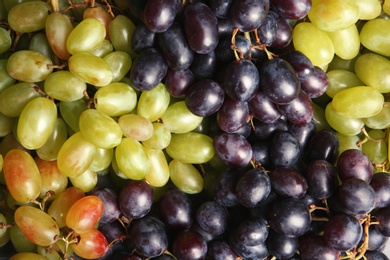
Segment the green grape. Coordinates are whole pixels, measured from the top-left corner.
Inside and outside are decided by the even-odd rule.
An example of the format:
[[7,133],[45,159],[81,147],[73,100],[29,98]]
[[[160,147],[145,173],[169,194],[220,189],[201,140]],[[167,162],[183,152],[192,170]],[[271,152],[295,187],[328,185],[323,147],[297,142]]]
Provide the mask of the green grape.
[[55,59],[55,55],[49,44],[48,40],[45,34],[41,33],[36,33],[31,39],[29,47],[29,50],[40,52],[42,54],[50,58],[50,60],[54,61]]
[[331,32],[326,32],[332,42],[334,46],[334,51],[336,55],[343,59],[347,60],[352,59],[357,56],[360,50],[360,42],[359,33],[357,28],[355,24],[353,24],[346,28]]
[[167,126],[170,132],[178,134],[185,133],[189,132],[195,129],[202,123],[203,117],[198,116],[194,114],[189,110],[184,101],[179,101],[169,106],[161,118],[162,122]]
[[81,80],[89,84],[99,87],[108,85],[112,81],[113,77],[113,73],[110,67],[105,60],[94,55],[90,53],[84,53],[78,53],[70,57],[68,61],[69,71],[75,76]]
[[124,83],[120,82],[114,82],[98,89],[94,96],[94,101],[96,109],[103,112],[108,115],[114,117],[121,116],[129,113],[133,111],[137,104],[137,95],[134,89],[128,85]]
[[388,15],[390,15],[390,1],[388,0],[384,0],[383,4],[382,8],[383,6],[383,12],[384,12]]
[[383,163],[387,160],[388,156],[387,154],[388,152],[387,144],[386,139],[386,132],[378,129],[373,129],[368,132],[368,136],[371,137],[367,139],[367,141],[362,144],[362,151],[367,155],[371,162],[375,164],[375,165],[379,165]]
[[333,70],[346,70],[352,72],[354,72],[354,66],[356,59],[361,55],[359,54],[354,58],[349,60],[345,60],[336,55],[335,54],[331,62],[329,63],[327,71],[329,72]]
[[49,44],[52,50],[60,59],[65,60],[69,60],[70,54],[67,49],[66,45],[67,39],[74,28],[69,16],[66,15],[59,12],[53,12],[49,14],[46,20],[45,30]]
[[53,69],[53,64],[50,58],[36,51],[26,50],[21,50],[16,52],[15,52],[9,57],[6,68],[9,75],[17,80],[27,82],[39,82],[44,80],[52,73]]
[[8,135],[4,137],[3,137],[0,143],[0,155],[1,153],[4,157],[10,150],[15,149],[19,149],[27,151],[25,152],[30,152],[29,150],[24,147],[20,144],[12,133]]
[[334,46],[331,40],[328,35],[313,24],[308,22],[303,22],[298,24],[294,27],[293,34],[293,44],[296,50],[300,51],[304,54],[311,60],[314,65],[319,66],[324,66],[328,64],[332,61],[334,54]]
[[146,174],[145,179],[151,186],[156,187],[163,187],[169,180],[170,172],[168,164],[166,157],[164,153],[161,149],[155,150],[157,149],[152,149],[144,146],[144,149],[149,159],[150,163],[150,168],[148,173]]
[[122,131],[118,123],[112,118],[106,114],[98,110],[94,109],[87,109],[81,113],[79,121],[80,132],[86,140],[98,147],[108,149],[113,148],[121,143],[122,137]]
[[33,32],[38,31],[45,28],[46,19],[51,11],[51,6],[45,2],[39,1],[32,2],[26,2],[18,4],[11,8],[8,13],[8,23],[11,28],[15,31],[21,33],[29,33]]
[[79,23],[70,33],[67,39],[66,46],[69,53],[73,55],[79,53],[87,52],[88,53],[92,51],[100,45],[104,40],[106,36],[106,30],[104,24],[99,20],[95,18],[86,18]]
[[8,193],[6,199],[6,204],[7,208],[12,209],[10,210],[14,211],[19,207],[25,205],[37,207],[37,204],[35,204],[29,201],[30,202],[20,202],[16,201],[14,197],[13,197],[11,193]]
[[78,188],[82,190],[85,194],[86,193],[90,191],[94,188],[96,187],[98,179],[97,173],[89,169],[88,168],[85,172],[80,175],[73,177],[69,177],[69,179],[73,186]]
[[[38,246],[37,249],[38,254],[42,256],[47,260],[62,260],[63,258],[58,254],[56,250],[54,250],[54,246],[44,247],[46,246]],[[71,254],[72,256],[73,251],[70,246],[66,247],[66,242],[60,239],[55,242],[55,246],[59,248],[62,252],[66,252],[66,256],[65,254],[66,259],[71,259]]]
[[18,253],[10,257],[9,260],[42,260],[48,260],[45,257],[39,254],[31,252],[20,252],[22,253]]
[[37,198],[39,196],[41,188],[41,179],[40,175],[39,170],[34,160],[30,154],[23,150],[17,149],[12,149],[5,155],[3,165],[3,171],[6,184],[9,191],[13,198],[17,201],[23,203],[30,201]]
[[109,32],[110,40],[113,45],[115,50],[119,51],[123,51],[127,53],[132,59],[136,57],[136,54],[132,48],[131,41],[132,36],[135,29],[135,24],[131,20],[131,19],[124,15],[119,14],[112,20],[109,26]]
[[364,125],[364,123],[363,119],[359,118],[349,118],[344,116],[337,113],[333,108],[332,102],[331,102],[326,106],[325,111],[325,115],[328,122],[331,127],[338,132],[345,135],[356,135],[360,133]]
[[129,72],[132,65],[132,60],[130,56],[125,52],[121,51],[115,51],[106,55],[103,59],[108,63],[110,67],[113,72],[113,80],[111,81],[116,82],[121,81],[122,78]]
[[116,180],[115,184],[120,187],[123,187],[124,185],[122,183],[123,180],[129,180],[129,179],[123,172],[119,167],[116,160],[115,153],[114,153],[111,164],[112,170],[113,168],[113,173],[116,173],[111,175],[111,178],[113,178]]
[[383,75],[388,75],[390,72],[390,61],[386,58],[378,54],[372,53],[367,53],[362,55],[355,61],[355,73],[364,84],[369,86],[377,90],[382,93],[386,93],[390,92],[390,78]]
[[[32,252],[34,252],[34,255],[37,249],[37,245],[29,240],[23,233],[21,229],[20,229],[18,225],[13,225],[10,229],[10,239],[12,244],[14,248],[17,253],[31,253],[29,254],[23,254],[23,256],[31,256]],[[21,260],[30,259],[32,258],[19,258]],[[17,257],[20,254],[16,254]],[[16,256],[14,259],[18,259]]]
[[171,158],[178,160],[184,163],[196,164],[200,164],[208,162],[213,157],[215,153],[213,145],[213,140],[208,136],[200,133],[192,132],[181,134],[172,134],[171,140],[170,144],[166,147],[166,151]]
[[363,119],[365,123],[366,126],[372,129],[385,129],[390,127],[390,106],[384,106],[382,110],[377,114],[371,117],[368,117]]
[[9,75],[6,69],[6,65],[8,61],[7,59],[0,59],[0,93],[7,88],[15,84],[16,80]]
[[316,132],[317,131],[324,129],[331,129],[330,125],[329,124],[326,119],[325,115],[325,111],[322,107],[315,103],[313,103],[314,109],[313,117],[312,119],[315,124],[316,128]]
[[17,122],[17,118],[8,117],[0,113],[0,137],[3,137],[12,133],[16,122]]
[[186,193],[191,194],[195,194],[201,192],[203,189],[204,184],[203,179],[200,173],[193,165],[189,163],[185,163],[174,159],[169,164],[170,178],[177,188]]
[[145,178],[150,169],[150,161],[147,154],[144,149],[143,145],[138,141],[134,139],[130,138],[124,137],[121,142],[116,148],[115,152],[115,156],[116,162],[118,167],[125,176],[130,179],[136,180],[140,180]]
[[375,18],[381,14],[382,8],[380,1],[376,0],[358,0],[360,1],[356,1],[356,3],[359,8],[359,19],[362,20],[371,20]]
[[67,139],[59,151],[57,158],[57,163],[61,173],[69,177],[75,177],[80,175],[86,171],[89,168],[93,161],[97,152],[97,147],[85,139],[83,137],[80,132],[76,132],[76,133]]
[[153,129],[152,136],[148,139],[144,141],[142,141],[142,144],[146,147],[153,149],[165,149],[169,144],[171,140],[171,133],[167,127],[167,126],[163,124],[158,122],[153,122],[152,125]]
[[382,110],[384,102],[384,98],[382,94],[377,90],[371,87],[363,86],[357,86],[355,87],[349,88],[341,91],[335,95],[332,102],[334,110],[338,113],[346,117],[355,118],[364,118],[373,116],[377,114]]
[[4,225],[2,226],[4,227],[0,228],[0,247],[5,246],[3,245],[7,244],[10,239],[10,228],[5,226],[8,224],[6,217],[5,216],[5,215],[0,212],[0,224]]
[[[82,112],[87,109],[87,102],[83,99],[79,99],[79,100],[68,102],[63,101],[59,102],[59,109],[61,116],[69,127],[75,132],[79,132],[79,118]],[[0,97],[1,99],[1,94]]]
[[106,169],[110,166],[113,156],[114,150],[112,149],[108,149],[98,148],[94,160],[90,166],[89,169],[95,172],[99,172]]
[[147,119],[139,115],[133,114],[127,114],[122,116],[118,118],[118,123],[122,130],[124,136],[135,139],[139,141],[144,141],[149,139],[153,134],[153,126],[151,122]]
[[66,125],[63,119],[62,118],[58,118],[57,117],[56,122],[54,129],[44,145],[37,149],[36,152],[39,157],[44,160],[51,161],[56,160],[60,149],[67,139],[68,138]]
[[348,88],[356,86],[361,86],[365,84],[359,79],[355,73],[347,70],[339,69],[335,69],[326,73],[328,78],[328,86],[326,90],[326,94],[330,97],[333,98],[335,94],[336,94],[342,90]]
[[0,28],[0,54],[2,54],[6,52],[10,48],[12,44],[12,40],[10,35],[8,31],[6,29],[2,28]]
[[54,102],[46,98],[42,97],[37,97],[29,102],[24,108],[18,120],[17,131],[17,136],[21,144],[26,148],[34,150],[39,148],[43,146],[50,136],[55,128],[57,115],[57,108]]
[[358,21],[360,12],[359,8],[355,1],[356,0],[313,0],[311,8],[308,14],[308,16],[311,22],[320,29],[326,31],[335,31],[346,28],[354,24]]
[[86,91],[87,87],[86,83],[76,77],[69,71],[64,70],[62,71],[57,71],[53,73],[45,80],[44,85],[44,92],[52,98],[62,101],[74,101],[80,99],[84,97],[84,91]]
[[390,37],[390,33],[388,29],[390,26],[390,20],[381,18],[377,18],[366,22],[363,26],[360,32],[360,40],[362,45],[368,49],[379,54],[386,56],[390,56],[390,44],[389,39]]
[[27,238],[32,242],[38,245],[44,246],[48,246],[54,243],[59,237],[60,233],[59,228],[56,222],[45,212],[41,210],[31,206],[20,206],[15,212],[15,221],[16,223]]
[[153,122],[159,119],[165,112],[170,102],[170,95],[163,83],[159,83],[153,90],[147,91],[142,92],[138,100],[137,113],[138,114],[148,119],[149,121]]
[[105,39],[101,44],[94,49],[91,53],[98,57],[103,58],[107,55],[114,51],[113,46],[111,42]]
[[349,135],[349,136],[341,134],[336,132],[336,134],[338,138],[340,144],[339,149],[339,154],[340,154],[344,151],[350,149],[355,149],[362,150],[362,147],[357,145],[361,140],[358,135]]

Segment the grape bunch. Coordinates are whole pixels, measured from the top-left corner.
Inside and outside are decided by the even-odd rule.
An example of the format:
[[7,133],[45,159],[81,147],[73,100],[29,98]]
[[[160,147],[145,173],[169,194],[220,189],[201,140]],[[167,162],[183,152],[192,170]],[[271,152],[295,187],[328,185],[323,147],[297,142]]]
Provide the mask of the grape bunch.
[[390,179],[388,164],[387,74],[389,69],[389,1],[294,0],[194,0],[190,1],[168,0],[4,0],[0,5],[0,158],[1,167],[0,253],[10,259],[348,259],[388,259],[383,252],[389,237]]

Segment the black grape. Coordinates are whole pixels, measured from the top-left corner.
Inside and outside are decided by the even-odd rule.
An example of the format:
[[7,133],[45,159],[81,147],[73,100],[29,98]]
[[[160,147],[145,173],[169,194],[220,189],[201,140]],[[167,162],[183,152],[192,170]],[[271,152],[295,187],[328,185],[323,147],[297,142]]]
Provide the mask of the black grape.
[[234,27],[243,32],[247,32],[252,31],[258,28],[262,24],[266,17],[269,10],[269,0],[234,0],[231,9],[230,16]]
[[222,260],[236,260],[236,255],[235,253],[229,245],[228,243],[222,240],[214,240],[208,243],[207,259]]
[[230,244],[233,250],[240,256],[244,259],[264,259],[268,254],[268,250],[267,246],[265,242],[254,246],[248,246],[243,244],[238,241],[230,241]]
[[270,154],[270,158],[273,164],[273,165],[283,167],[291,166],[297,162],[300,155],[299,142],[293,135],[286,131],[277,131],[273,136],[271,141]]
[[213,199],[222,205],[229,207],[237,205],[239,203],[235,193],[235,187],[238,180],[240,176],[240,173],[238,169],[234,168],[228,168],[221,173],[214,186],[213,193]]
[[167,89],[171,96],[178,98],[181,98],[185,97],[190,87],[195,80],[195,79],[191,70],[190,69],[182,70],[173,70],[168,68],[167,72],[164,78],[164,82]]
[[370,182],[373,176],[374,171],[374,167],[371,162],[367,155],[364,154],[361,150],[355,149],[349,149],[342,152],[339,156],[336,167],[337,169],[339,178],[344,181],[350,178],[356,178],[361,179],[367,182]]
[[339,196],[341,204],[350,212],[355,215],[358,214],[365,214],[371,212],[375,205],[375,192],[370,185],[366,181],[359,179],[354,178],[350,178],[343,181],[339,187]]
[[288,132],[289,132],[295,137],[296,137],[299,142],[300,149],[303,154],[301,155],[305,156],[309,142],[316,132],[316,125],[314,121],[315,120],[312,120],[306,124],[302,125],[298,125],[293,123],[289,123],[288,126]]
[[270,6],[283,17],[294,20],[299,20],[305,17],[308,13],[312,5],[312,1],[310,0],[270,0]]
[[131,41],[131,45],[134,52],[138,54],[142,51],[146,49],[151,47],[155,47],[156,41],[156,33],[151,31],[147,28],[145,24],[141,23],[136,26],[136,27],[132,35]]
[[261,140],[265,140],[270,141],[273,135],[278,131],[288,131],[288,126],[287,121],[282,118],[280,118],[274,122],[270,123],[263,122],[258,120],[253,120],[254,128],[254,132],[256,139]]
[[314,134],[314,135],[310,141],[308,146],[308,150],[307,157],[309,161],[318,159],[325,160],[333,164],[335,163],[339,154],[340,144],[337,135],[333,131],[326,129],[322,129]]
[[254,246],[264,242],[267,240],[269,232],[266,221],[261,219],[255,218],[248,218],[239,224],[233,231],[230,238],[234,241],[238,241],[242,244],[248,246]]
[[272,50],[277,49],[281,49],[287,46],[291,43],[292,40],[293,28],[291,25],[289,20],[279,15],[277,18],[277,27],[276,36],[274,40],[270,46]]
[[283,235],[276,232],[271,229],[268,237],[267,242],[268,249],[270,254],[274,256],[278,259],[289,259],[294,256],[295,252],[298,248],[298,239],[294,237],[288,237]]
[[210,8],[217,17],[227,17],[229,16],[230,8],[233,2],[233,0],[212,0],[214,1],[209,1],[209,6]]
[[252,154],[253,160],[255,165],[259,164],[265,168],[267,169],[270,168],[271,164],[271,161],[269,155],[269,142],[260,140],[253,142],[251,142],[252,150]]
[[370,186],[374,189],[376,197],[375,200],[375,207],[381,208],[390,206],[390,174],[387,172],[378,172],[373,175],[373,176],[370,182]]
[[333,193],[337,186],[338,185],[337,174],[335,167],[326,160],[314,160],[309,162],[309,163],[304,174],[308,184],[308,192],[316,198],[319,199],[326,199],[330,197]]
[[221,38],[223,36],[230,36],[231,39],[231,35],[234,28],[232,24],[232,23],[231,19],[227,18],[223,18],[217,17],[218,23],[218,34],[220,37]]
[[322,96],[325,92],[328,86],[329,81],[327,76],[324,70],[317,66],[315,66],[312,74],[308,76],[303,79],[300,79],[301,85],[301,90],[311,98],[316,98]]
[[323,237],[319,235],[311,235],[303,237],[300,241],[299,245],[299,249],[300,255],[302,260],[318,260],[322,259],[331,260],[338,260],[340,255],[340,252],[331,248],[327,246]]
[[383,252],[379,251],[366,251],[365,255],[364,255],[367,260],[389,260],[388,256],[386,256]]
[[214,201],[206,201],[199,206],[196,213],[196,218],[197,222],[201,228],[210,233],[210,234],[215,236],[222,235],[227,227],[229,218],[229,213],[225,206],[223,206]]
[[[219,42],[215,50],[216,55],[219,61],[224,62],[228,62],[232,61],[236,59],[233,49],[231,48],[232,44],[232,37],[231,35],[227,35],[220,38]],[[235,48],[236,48],[239,55],[242,55],[243,58],[248,58],[251,53],[251,43],[247,38],[242,35],[236,35],[234,39],[235,41]]]
[[114,190],[107,188],[103,188],[96,187],[89,193],[98,197],[102,200],[104,205],[104,209],[103,214],[100,219],[99,222],[103,223],[107,223],[112,222],[119,218],[122,213],[119,207],[118,201],[118,197]]
[[160,33],[166,31],[172,24],[177,14],[180,9],[181,2],[178,0],[147,0],[145,6],[143,10],[141,19],[149,29],[154,32]]
[[281,114],[277,107],[277,105],[269,99],[267,95],[260,89],[258,89],[254,95],[249,101],[249,106],[251,113],[253,117],[265,123],[272,123],[279,119],[281,116]]
[[[368,250],[374,251],[375,250],[379,250],[384,246],[385,246],[389,238],[385,236],[376,229],[378,228],[375,228],[375,225],[370,225],[368,231]],[[365,235],[364,232],[361,240],[363,243]]]
[[172,252],[174,256],[178,259],[184,259],[191,260],[204,259],[206,255],[207,251],[207,244],[203,237],[197,232],[190,230],[186,230],[188,231],[183,231],[178,234],[174,239],[172,247]]
[[213,78],[216,73],[218,65],[218,59],[216,55],[214,50],[213,50],[206,54],[203,54],[195,53],[194,56],[193,62],[192,62],[190,67],[189,67],[193,74],[195,79],[199,80],[200,79],[208,79]]
[[384,236],[389,237],[390,237],[390,207],[386,207],[384,208],[380,208],[373,214],[379,223],[376,225],[375,226],[381,234],[382,233]]
[[270,177],[271,185],[273,189],[276,193],[282,197],[286,197],[293,198],[297,199],[303,197],[306,193],[308,186],[307,182],[303,175],[294,169],[285,167],[278,167],[270,172]]
[[293,99],[293,100],[286,104],[278,104],[277,106],[281,114],[283,115],[291,122],[298,125],[304,125],[308,123],[312,120],[314,113],[314,106],[311,99],[307,96],[304,92],[300,91],[297,97]]
[[222,131],[229,133],[234,133],[242,127],[249,121],[250,115],[249,107],[247,102],[242,102],[234,100],[226,95],[224,101],[221,107],[217,113],[217,121],[218,125]]
[[114,222],[106,223],[100,223],[98,227],[98,230],[102,233],[109,243],[111,243],[113,240],[120,239],[126,236],[126,231],[123,225],[118,221],[112,221]]
[[278,16],[274,11],[270,10],[267,15],[264,21],[257,29],[257,33],[261,43],[263,44],[270,45],[272,44],[276,37],[277,31],[277,24],[278,26],[277,19]]
[[304,79],[309,76],[314,72],[314,66],[310,60],[310,59],[305,56],[302,52],[295,50],[291,50],[293,51],[288,51],[288,52],[281,55],[281,58],[287,61],[293,68],[297,75],[300,80]]

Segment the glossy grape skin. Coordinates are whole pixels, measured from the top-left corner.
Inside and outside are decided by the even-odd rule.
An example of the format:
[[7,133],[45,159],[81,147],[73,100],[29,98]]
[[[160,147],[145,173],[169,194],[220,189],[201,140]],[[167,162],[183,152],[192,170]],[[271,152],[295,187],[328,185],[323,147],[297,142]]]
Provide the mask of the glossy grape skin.
[[389,237],[390,235],[390,218],[389,220],[390,212],[390,207],[384,207],[386,208],[381,208],[373,214],[378,222],[379,222],[379,224],[375,226],[381,234],[382,233],[384,236]]
[[236,259],[236,254],[229,245],[228,243],[222,240],[214,240],[208,243],[207,256],[208,258],[218,260],[232,260]]
[[308,165],[304,175],[307,181],[308,185],[308,193],[312,195],[318,199],[325,199],[330,197],[334,191],[337,185],[336,168],[328,162],[324,160],[312,160]]
[[301,52],[297,50],[292,50],[280,56],[289,63],[293,68],[297,75],[300,80],[304,79],[309,76],[314,72],[314,66],[308,57],[306,56]]
[[43,256],[39,254],[30,252],[20,252],[13,255],[8,259],[11,260],[20,260],[27,259],[40,260],[44,260],[47,259]]
[[87,86],[85,82],[72,75],[69,71],[58,71],[49,75],[49,77],[45,80],[44,85],[44,91],[51,97],[58,100],[65,101],[69,101],[67,102],[74,101],[80,99],[84,97],[84,91],[86,91]]
[[133,33],[135,29],[135,25],[132,20],[128,17],[122,14],[118,14],[109,24],[109,32],[110,40],[113,46],[116,51],[123,51],[130,55],[132,59],[136,57],[136,55],[131,45],[131,41]]
[[211,78],[213,78],[218,69],[219,61],[216,54],[214,50],[213,50],[205,54],[203,54],[195,53],[194,56],[193,60],[189,68],[193,74],[194,78],[197,80]]
[[277,105],[278,109],[282,115],[283,115],[291,122],[298,125],[304,125],[308,123],[312,120],[314,112],[314,107],[312,101],[308,95],[307,95],[302,91],[301,90],[296,98],[295,98],[290,102],[286,104],[279,104]]
[[370,50],[376,53],[380,54],[384,56],[388,56],[390,52],[390,49],[386,39],[388,38],[389,33],[383,29],[388,26],[389,22],[385,19],[376,18],[378,19],[373,19],[364,24],[360,32],[360,38],[361,44]]
[[270,5],[268,0],[262,0],[250,1],[244,0],[246,1],[234,1],[231,7],[231,11],[230,16],[231,17],[233,26],[237,28],[243,32],[247,32],[252,31],[258,28],[264,20],[268,12]]
[[375,193],[375,207],[381,208],[390,206],[390,189],[389,191],[390,184],[389,186],[390,181],[390,177],[389,173],[385,172],[379,172],[374,174],[370,182],[370,186],[374,189]]
[[[219,42],[215,50],[215,53],[219,61],[224,62],[231,62],[235,60],[236,60],[235,54],[232,48],[231,49],[232,44],[232,40],[231,35],[227,35],[227,36],[220,37]],[[234,37],[234,42],[235,48],[239,56],[241,56],[246,59],[247,58],[248,58],[251,51],[250,49],[251,43],[245,36],[238,34]]]
[[256,93],[254,95],[249,101],[249,106],[251,113],[253,117],[261,121],[266,123],[270,123],[274,122],[280,118],[281,114],[277,107],[275,103],[273,103],[261,89],[258,89]]
[[263,259],[269,254],[268,249],[266,243],[261,243],[254,246],[248,246],[243,244],[238,241],[230,241],[230,244],[233,250],[241,257],[245,259]]
[[93,195],[99,197],[102,201],[104,205],[104,210],[102,215],[100,219],[99,220],[100,223],[110,223],[114,221],[120,217],[121,213],[118,203],[118,196],[114,190],[108,188],[104,188],[96,187],[88,194]]
[[217,236],[223,234],[227,228],[228,224],[229,217],[229,213],[226,207],[223,206],[214,201],[206,201],[200,205],[197,209],[196,214],[196,218],[197,222],[202,229],[207,231],[212,235]]
[[236,184],[240,176],[240,174],[237,169],[233,168],[229,168],[225,170],[224,170],[219,177],[216,182],[214,187],[213,188],[213,194],[212,192],[213,199],[222,205],[229,207],[233,206],[238,205],[239,202],[237,198],[235,190]]
[[276,166],[283,166],[281,167],[291,166],[298,161],[298,159],[301,153],[299,146],[299,142],[293,135],[286,131],[277,131],[273,136],[271,141],[270,158],[271,162]]
[[177,70],[168,69],[168,70],[164,78],[164,82],[168,91],[172,97],[182,98],[185,97],[190,87],[195,80],[192,72],[190,69],[182,70],[177,71]]
[[0,50],[0,54],[2,54],[6,52],[11,46],[12,44],[12,40],[10,35],[7,31],[6,29],[2,28],[0,30],[0,37],[1,41]]
[[183,231],[178,234],[175,238],[173,242],[172,248],[172,252],[177,258],[182,259],[194,260],[199,259],[204,259],[206,255],[207,251],[207,244],[203,237],[196,231],[189,230],[187,231]]
[[308,188],[308,184],[306,180],[303,175],[299,172],[291,168],[283,167],[278,167],[270,172],[270,182],[273,189],[277,194],[283,197],[288,197],[297,199],[302,197],[305,195]]
[[269,234],[269,230],[265,221],[259,218],[249,218],[242,221],[238,226],[233,229],[230,239],[231,239],[247,246],[255,246],[264,242],[267,240]]
[[73,240],[77,238],[79,242],[70,244],[72,249],[77,255],[86,259],[95,259],[103,256],[107,252],[108,248],[108,242],[101,232],[96,229],[91,229],[81,234],[75,233],[72,235]]
[[137,219],[141,218],[147,214],[150,210],[153,202],[153,198],[154,194],[152,187],[146,182],[141,180],[133,180],[125,185],[120,194],[118,198],[119,207],[122,213],[126,216],[132,219]]
[[289,258],[293,256],[298,248],[299,242],[298,244],[298,239],[296,238],[287,237],[272,230],[270,230],[269,237],[268,235],[267,242],[269,253],[278,258],[281,259]]
[[[204,186],[204,181],[202,175],[194,165],[190,163],[184,163],[177,159],[173,159],[169,164],[169,169],[170,179],[174,185],[182,191],[189,194],[195,194],[199,193],[203,190]],[[185,175],[181,174],[186,171]]]
[[167,127],[163,124],[158,122],[153,122],[155,123],[152,123],[153,128],[153,132],[152,136],[148,139],[142,142],[143,146],[152,149],[162,149],[166,148],[169,144],[171,140],[171,133]]
[[176,15],[180,8],[180,2],[176,0],[151,0],[146,2],[146,3],[141,14],[141,18],[143,22],[144,22],[148,29],[156,33],[162,33],[168,30],[174,21]]
[[365,254],[366,259],[369,260],[387,260],[389,259],[385,254],[384,252],[378,251],[367,251]]
[[113,51],[104,56],[103,58],[107,63],[113,72],[113,75],[112,82],[118,82],[122,80],[128,73],[132,65],[132,60],[130,56],[130,55],[123,51]]
[[92,171],[91,169],[88,169],[80,175],[78,176],[73,177],[69,177],[69,179],[71,183],[74,187],[78,187],[86,193],[90,192],[93,188],[95,188],[98,182],[98,177],[97,172]]
[[291,0],[287,1],[279,0],[271,0],[270,2],[270,6],[283,17],[294,20],[298,20],[304,18],[308,13],[312,5],[311,0],[303,0],[297,1]]
[[217,113],[217,123],[221,130],[228,133],[234,133],[246,124],[249,120],[249,106],[247,102],[242,102],[236,101],[225,95],[224,101]]
[[302,260],[319,260],[325,257],[330,260],[335,260],[339,259],[340,252],[332,249],[326,245],[326,244],[322,236],[316,235],[308,235],[310,236],[305,236],[299,245],[299,249]]
[[198,2],[186,6],[183,12],[184,22],[183,24],[186,37],[189,44],[192,50],[197,53],[202,54],[206,54],[215,49],[218,43],[218,25],[217,18],[208,6],[202,3]]
[[170,96],[164,84],[159,83],[156,87],[151,90],[147,91],[143,91],[138,99],[137,114],[146,118],[150,121],[153,122],[157,120],[163,116],[167,109],[170,103]]
[[352,178],[343,181],[339,188],[339,193],[340,201],[347,211],[353,214],[365,214],[370,212],[375,206],[375,192],[371,186],[366,182],[360,179]]
[[323,129],[314,134],[312,138],[309,143],[308,148],[309,151],[307,155],[309,160],[323,159],[331,163],[331,164],[335,163],[339,153],[340,144],[336,134],[332,131],[327,129]]
[[142,50],[155,46],[157,37],[156,38],[156,33],[149,30],[144,23],[139,23],[136,27],[132,35],[131,42],[132,49],[133,49],[135,53],[139,54]]
[[370,182],[373,176],[374,168],[371,162],[367,156],[362,151],[355,149],[348,149],[339,155],[336,166],[339,178],[343,181],[352,178],[356,178],[361,179],[367,182]]
[[[372,251],[377,250],[381,250],[381,248],[385,247],[389,239],[389,238],[380,233],[375,227],[375,225],[370,225],[368,231],[368,250]],[[364,238],[364,234],[362,238],[363,240]]]

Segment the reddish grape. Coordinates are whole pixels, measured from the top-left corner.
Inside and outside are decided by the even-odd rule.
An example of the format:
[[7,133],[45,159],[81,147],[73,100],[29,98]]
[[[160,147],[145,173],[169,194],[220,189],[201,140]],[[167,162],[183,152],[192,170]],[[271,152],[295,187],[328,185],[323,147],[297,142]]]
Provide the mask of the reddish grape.
[[75,233],[72,235],[72,239],[77,239],[77,243],[71,243],[70,245],[72,250],[79,256],[86,259],[95,259],[104,256],[108,249],[108,243],[106,239],[100,231],[96,229],[91,229],[81,234]]
[[188,231],[183,231],[178,234],[175,238],[173,242],[172,248],[172,252],[177,259],[184,259],[191,260],[204,259],[206,255],[207,251],[207,244],[203,237],[197,232],[190,230],[186,230]]

